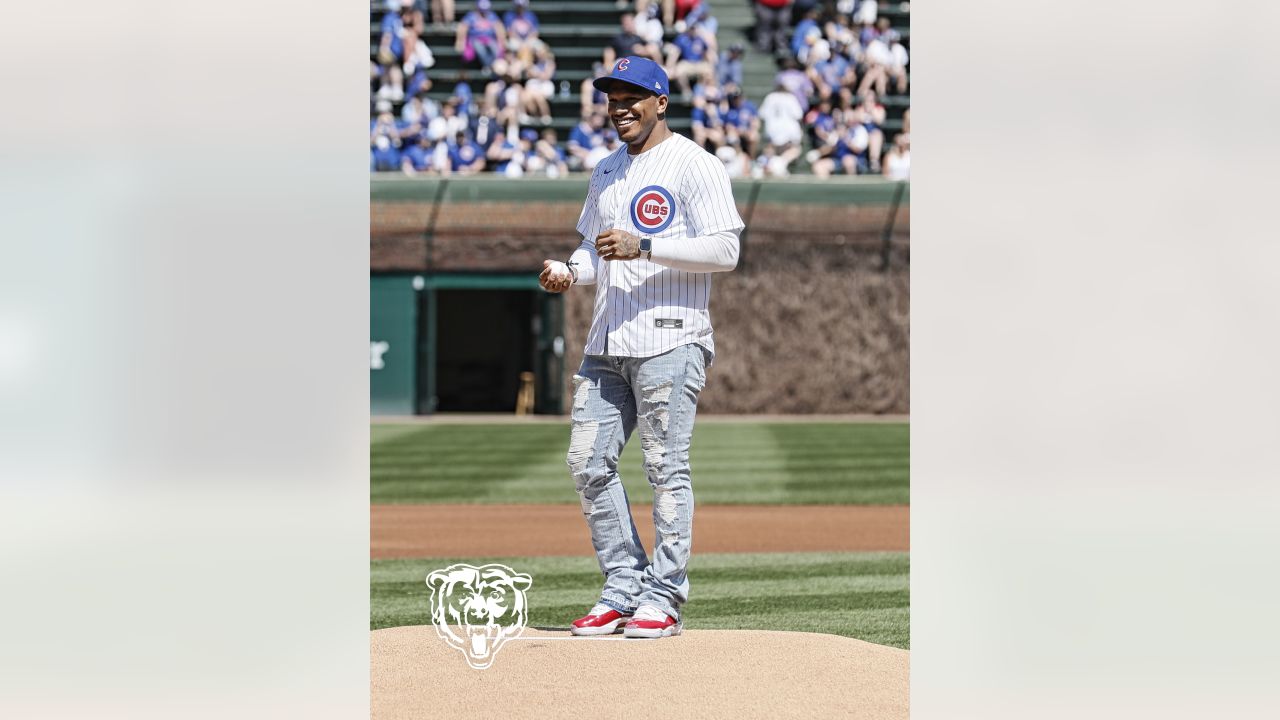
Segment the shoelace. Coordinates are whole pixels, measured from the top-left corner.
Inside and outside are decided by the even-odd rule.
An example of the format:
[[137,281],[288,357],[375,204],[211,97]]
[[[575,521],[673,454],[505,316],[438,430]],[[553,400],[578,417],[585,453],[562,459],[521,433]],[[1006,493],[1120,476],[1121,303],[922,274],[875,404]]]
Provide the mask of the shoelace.
[[633,619],[638,620],[645,620],[662,622],[667,619],[667,614],[652,605],[642,605],[636,612]]

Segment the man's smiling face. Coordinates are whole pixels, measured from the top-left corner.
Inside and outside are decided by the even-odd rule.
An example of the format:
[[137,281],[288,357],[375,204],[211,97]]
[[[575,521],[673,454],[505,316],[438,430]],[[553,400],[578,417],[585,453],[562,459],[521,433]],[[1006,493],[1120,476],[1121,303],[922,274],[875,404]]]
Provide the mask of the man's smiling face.
[[641,144],[647,139],[659,120],[659,116],[666,113],[668,98],[654,94],[624,83],[614,82],[607,93],[609,116],[621,140],[629,145]]

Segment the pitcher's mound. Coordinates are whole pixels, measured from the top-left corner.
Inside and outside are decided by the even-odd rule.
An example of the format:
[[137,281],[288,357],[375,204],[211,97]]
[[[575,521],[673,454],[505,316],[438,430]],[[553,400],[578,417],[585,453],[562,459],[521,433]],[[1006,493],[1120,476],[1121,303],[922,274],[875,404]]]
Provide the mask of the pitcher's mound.
[[619,635],[602,638],[574,638],[566,631],[525,630],[523,636],[501,647],[490,669],[473,670],[460,651],[447,646],[431,625],[381,629],[371,633],[372,718],[407,718],[615,718],[743,718],[840,717],[876,719],[908,718],[909,655],[907,651],[827,634],[744,630],[686,630],[683,635],[655,640],[624,639]]

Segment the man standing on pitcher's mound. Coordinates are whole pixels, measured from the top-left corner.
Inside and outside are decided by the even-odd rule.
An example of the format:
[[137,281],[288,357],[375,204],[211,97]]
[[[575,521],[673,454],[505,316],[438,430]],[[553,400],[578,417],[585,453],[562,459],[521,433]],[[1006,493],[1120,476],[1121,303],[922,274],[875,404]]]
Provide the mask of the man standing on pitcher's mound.
[[[575,285],[597,284],[592,321],[581,367],[573,379],[572,431],[567,458],[605,581],[599,602],[570,631],[576,635],[604,635],[623,630],[627,637],[657,638],[681,633],[681,606],[686,602],[694,500],[691,486],[689,454],[697,400],[715,353],[708,307],[712,273],[736,268],[742,222],[735,206],[727,173],[716,157],[667,127],[669,80],[659,64],[635,56],[619,59],[609,75],[595,80],[594,87],[607,94],[609,116],[625,146],[597,163],[577,229],[584,239],[566,263],[546,259],[539,280],[545,291],[559,293]],[[624,445],[638,426],[646,473],[653,490],[654,556],[650,562],[633,521],[617,467]]]

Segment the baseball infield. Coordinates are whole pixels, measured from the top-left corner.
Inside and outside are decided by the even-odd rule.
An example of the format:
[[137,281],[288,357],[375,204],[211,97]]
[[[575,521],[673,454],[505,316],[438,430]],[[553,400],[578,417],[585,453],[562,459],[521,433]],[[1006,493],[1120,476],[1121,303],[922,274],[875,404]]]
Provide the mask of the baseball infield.
[[457,651],[445,645],[430,625],[382,629],[371,633],[372,717],[376,719],[509,717],[650,718],[657,714],[718,719],[805,717],[835,717],[889,720],[908,717],[909,652],[833,635],[776,631],[690,630],[679,636],[657,640],[571,637],[564,628],[527,628],[522,638],[507,643],[491,669],[471,670]]

